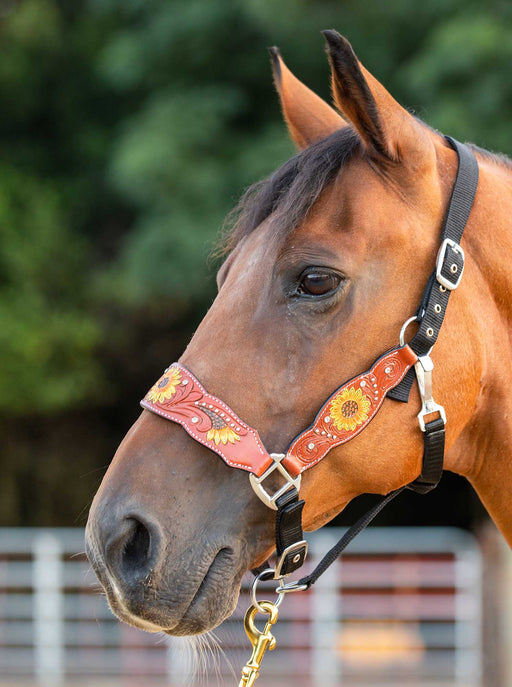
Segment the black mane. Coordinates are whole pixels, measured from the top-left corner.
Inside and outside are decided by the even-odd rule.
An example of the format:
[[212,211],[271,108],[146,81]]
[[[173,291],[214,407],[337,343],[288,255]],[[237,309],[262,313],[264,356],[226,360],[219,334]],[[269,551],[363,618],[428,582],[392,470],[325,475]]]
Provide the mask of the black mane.
[[352,128],[345,127],[305,149],[286,162],[268,178],[254,184],[246,191],[228,218],[229,229],[224,238],[220,253],[226,253],[232,250],[240,240],[255,230],[264,220],[273,215],[272,225],[275,233],[287,233],[299,225],[321,194],[335,178],[339,171],[362,147],[360,138]]

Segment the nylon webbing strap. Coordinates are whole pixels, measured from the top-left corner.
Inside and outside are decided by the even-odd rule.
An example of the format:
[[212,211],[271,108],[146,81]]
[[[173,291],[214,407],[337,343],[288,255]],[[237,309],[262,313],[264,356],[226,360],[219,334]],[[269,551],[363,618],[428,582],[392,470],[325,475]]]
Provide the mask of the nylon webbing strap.
[[444,460],[445,432],[445,425],[442,418],[438,418],[425,424],[424,439],[424,446],[422,466],[422,471],[420,476],[406,487],[418,493],[426,493],[433,489],[438,483],[442,476]]
[[[417,313],[419,329],[408,344],[418,356],[427,355],[437,340],[445,315],[451,291],[457,288],[464,266],[464,256],[459,244],[472,208],[479,177],[478,164],[472,150],[447,135],[446,139],[457,153],[459,164],[442,232],[442,242],[437,265],[426,286]],[[388,397],[407,403],[415,375],[412,368],[398,386],[388,392]]]

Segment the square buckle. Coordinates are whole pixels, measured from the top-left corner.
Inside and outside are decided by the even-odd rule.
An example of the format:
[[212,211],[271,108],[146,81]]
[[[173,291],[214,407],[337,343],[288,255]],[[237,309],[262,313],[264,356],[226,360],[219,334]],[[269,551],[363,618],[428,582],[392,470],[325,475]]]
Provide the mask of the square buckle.
[[[301,480],[301,474],[294,478],[280,462],[285,458],[285,454],[279,454],[271,453],[270,456],[273,459],[274,463],[268,467],[262,475],[258,477],[253,473],[249,473],[249,479],[252,487],[258,497],[270,508],[277,510],[276,500],[294,486],[299,491]],[[272,495],[263,487],[262,482],[274,472],[276,470],[285,478],[285,484],[281,487]]]
[[[462,247],[456,242],[450,239],[446,238],[442,243],[439,250],[436,263],[436,280],[449,291],[455,290],[459,285],[464,269],[465,256]],[[462,260],[462,266],[458,275],[454,277],[453,281],[442,274],[442,270],[445,264],[446,256],[448,247],[461,256]]]

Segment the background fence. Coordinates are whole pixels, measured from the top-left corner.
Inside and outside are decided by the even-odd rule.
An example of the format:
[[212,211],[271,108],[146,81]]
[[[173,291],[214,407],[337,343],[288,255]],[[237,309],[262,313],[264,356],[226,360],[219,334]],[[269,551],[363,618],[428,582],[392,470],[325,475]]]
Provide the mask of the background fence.
[[[334,565],[308,593],[294,595],[283,603],[276,628],[277,650],[267,655],[258,685],[292,685],[296,687],[329,687],[333,685],[394,685],[478,687],[482,684],[482,556],[472,535],[452,528],[371,528],[354,541],[342,562]],[[90,683],[95,685],[210,684],[236,684],[240,668],[251,652],[240,620],[249,603],[246,588],[234,615],[215,632],[226,656],[204,653],[199,661],[184,641],[144,633],[118,622],[109,611],[83,553],[83,529],[0,529],[0,684],[22,683],[46,686]],[[341,530],[330,528],[310,536],[312,562],[338,539]],[[202,663],[210,678],[192,677],[193,663]]]

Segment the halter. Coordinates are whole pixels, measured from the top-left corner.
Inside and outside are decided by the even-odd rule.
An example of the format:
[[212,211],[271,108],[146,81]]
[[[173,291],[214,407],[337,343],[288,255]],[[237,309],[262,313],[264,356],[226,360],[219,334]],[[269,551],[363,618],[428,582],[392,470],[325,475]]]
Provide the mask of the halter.
[[[276,511],[276,544],[277,562],[274,568],[264,570],[255,578],[273,578],[280,581],[277,591],[280,599],[284,593],[309,588],[359,532],[405,487],[424,494],[434,488],[440,480],[443,468],[446,416],[444,408],[435,402],[432,395],[432,378],[433,364],[430,355],[442,325],[451,292],[459,286],[464,268],[464,253],[460,241],[472,207],[478,183],[478,164],[471,149],[449,137],[445,137],[458,156],[458,169],[443,227],[441,243],[434,270],[428,281],[416,314],[406,321],[400,333],[400,346],[389,351],[376,360],[370,369],[345,383],[330,396],[319,411],[313,423],[293,440],[285,454],[268,453],[256,430],[248,425],[223,401],[209,394],[193,374],[179,363],[173,363],[140,402],[144,408],[180,425],[191,437],[217,454],[230,466],[248,471],[251,485],[264,504]],[[294,583],[285,584],[283,578],[299,568],[307,557],[307,543],[303,538],[301,517],[304,501],[299,499],[301,474],[321,461],[331,449],[353,439],[366,428],[381,407],[386,397],[407,403],[414,378],[417,379],[422,405],[418,418],[424,441],[421,475],[410,484],[387,495],[351,528],[311,574]],[[285,483],[272,494],[264,482],[275,471],[279,472]],[[405,331],[411,322],[418,322],[418,329],[409,343],[405,344]],[[262,610],[256,599],[254,586],[253,600],[257,609]]]

